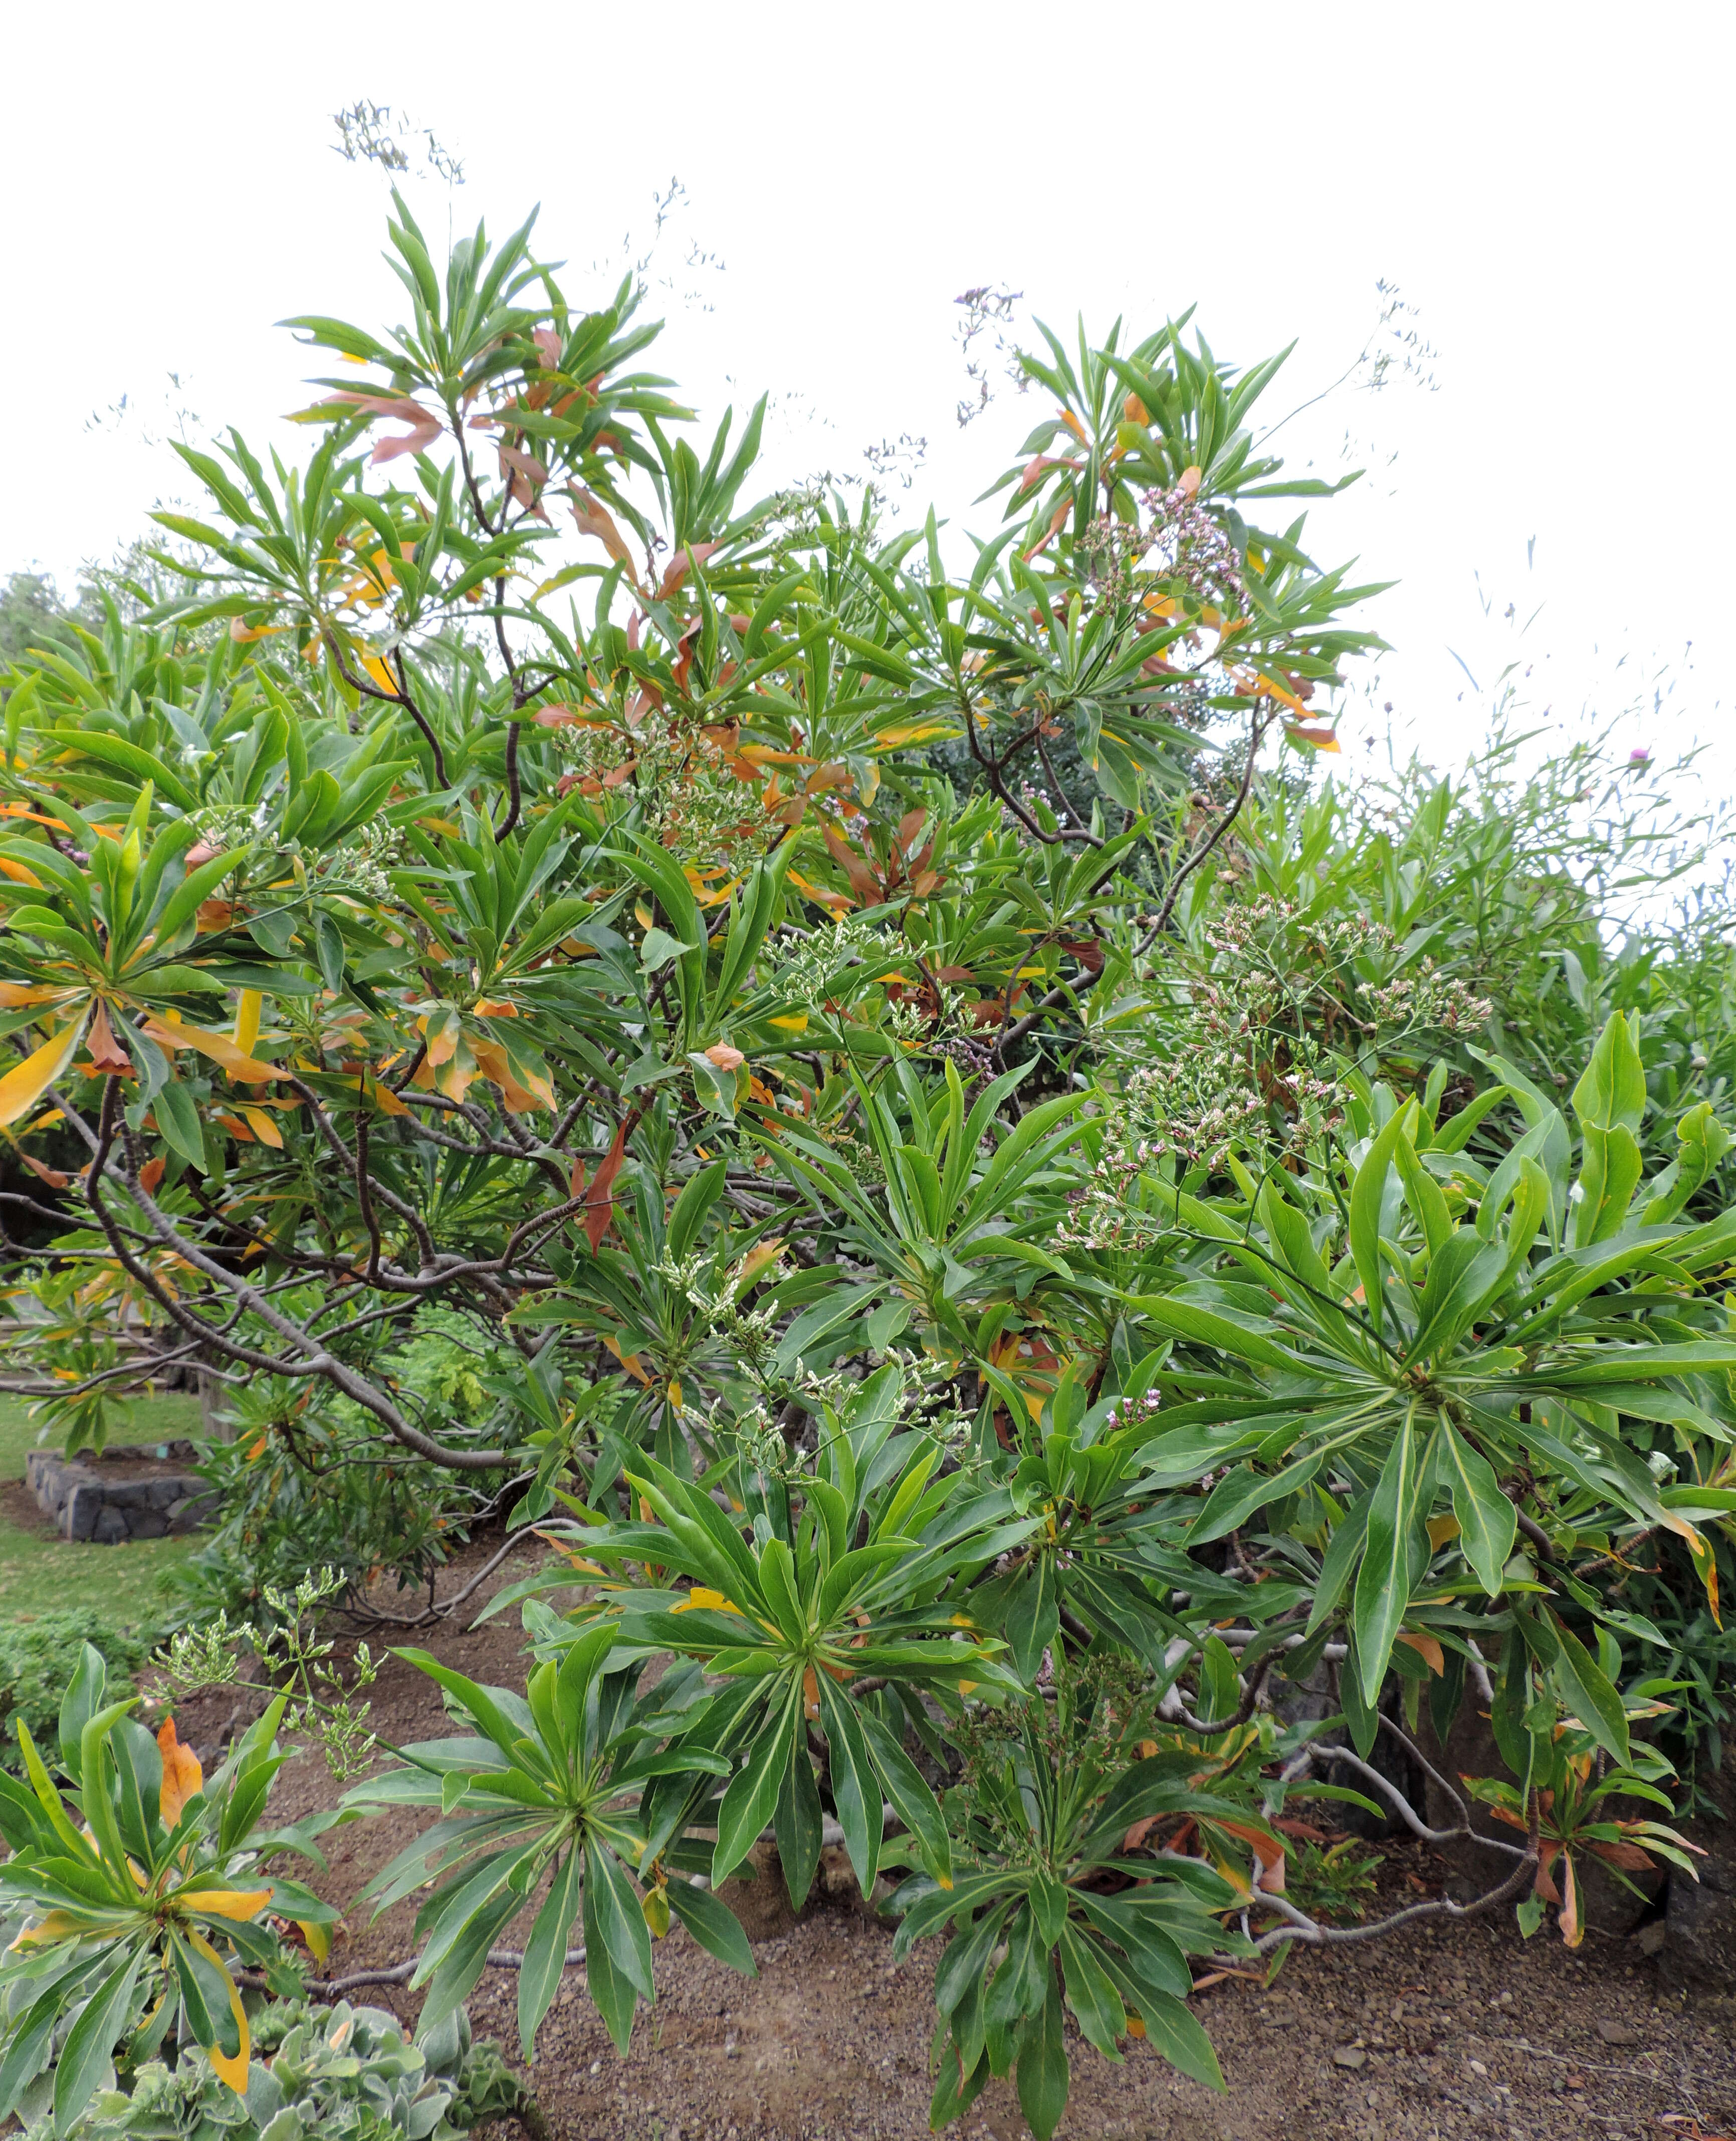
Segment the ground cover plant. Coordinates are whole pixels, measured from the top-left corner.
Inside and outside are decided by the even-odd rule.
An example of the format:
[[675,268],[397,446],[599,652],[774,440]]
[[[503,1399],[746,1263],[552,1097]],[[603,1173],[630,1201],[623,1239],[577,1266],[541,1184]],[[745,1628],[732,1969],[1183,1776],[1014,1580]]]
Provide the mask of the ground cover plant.
[[[556,1556],[513,1591],[529,1656],[522,1694],[407,1651],[443,1687],[454,1728],[352,1788],[343,1812],[425,1805],[437,1819],[379,1879],[381,1905],[417,1892],[423,2032],[452,2027],[492,1954],[512,1956],[527,2057],[581,1947],[588,1993],[624,2049],[671,1923],[745,1971],[752,1950],[716,1890],[769,1828],[793,1900],[812,1889],[829,1819],[906,1943],[952,1928],[936,1982],[935,2123],[1008,2073],[1042,2141],[1063,2117],[1077,2035],[1111,2061],[1137,2036],[1193,2076],[1220,2079],[1188,1995],[1197,1972],[1269,1971],[1291,1947],[1379,1937],[1357,1864],[1325,1854],[1299,1806],[1419,1814],[1404,1780],[1432,1775],[1468,1848],[1473,1799],[1502,1819],[1479,1898],[1415,1906],[1446,1919],[1506,1909],[1576,1942],[1587,1865],[1694,1874],[1675,1817],[1721,1755],[1732,1560],[1730,963],[1718,920],[1612,933],[1623,892],[1661,884],[1694,844],[1653,769],[1502,742],[1462,781],[1408,771],[1388,790],[1315,781],[1331,696],[1372,639],[1367,587],[1317,563],[1296,502],[1330,496],[1255,444],[1278,360],[1239,372],[1183,323],[1045,346],[1021,360],[1043,416],[991,491],[1001,528],[967,549],[820,487],[755,495],[760,411],[693,445],[630,285],[585,313],[522,230],[458,242],[441,272],[402,204],[390,231],[404,325],[293,321],[318,367],[305,460],[184,449],[204,505],[159,514],[164,539],[91,625],[20,657],[4,698],[0,964],[7,1234],[37,1309],[17,1329],[73,1440],[101,1440],[109,1395],[194,1363],[224,1380],[223,1520],[194,1577],[201,1607],[296,1628],[308,1601],[421,1587],[477,1523],[535,1526]],[[322,1907],[271,1868],[238,1888],[278,1758],[258,1725],[191,1814],[162,1811],[167,1755],[86,1671],[61,1715],[59,1775],[27,1734],[0,1890],[23,1936],[0,1969],[0,2114],[46,2090],[57,2124],[249,2086],[243,1999],[305,1996]],[[1458,1784],[1429,1756],[1468,1705],[1488,1713],[1502,1770]],[[307,1686],[302,1714],[353,1750],[355,1718]],[[225,1671],[209,1633],[180,1646],[184,1677]]]

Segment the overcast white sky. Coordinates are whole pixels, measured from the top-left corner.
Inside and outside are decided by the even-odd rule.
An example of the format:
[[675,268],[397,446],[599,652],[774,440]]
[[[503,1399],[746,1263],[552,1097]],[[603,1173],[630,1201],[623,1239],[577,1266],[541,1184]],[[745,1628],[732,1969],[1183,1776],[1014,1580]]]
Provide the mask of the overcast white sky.
[[420,177],[408,189],[431,230],[484,215],[501,233],[539,201],[541,247],[570,263],[569,291],[652,229],[653,193],[678,175],[688,194],[652,272],[671,275],[663,362],[708,415],[772,390],[771,474],[863,469],[863,446],[907,432],[929,442],[903,510],[919,502],[987,529],[993,508],[967,509],[1040,412],[1011,395],[961,433],[956,295],[980,283],[1022,290],[1025,314],[1146,331],[1191,303],[1218,352],[1247,362],[1298,338],[1273,416],[1326,386],[1368,342],[1382,277],[1414,305],[1435,390],[1403,378],[1377,397],[1341,391],[1286,428],[1286,450],[1336,475],[1347,432],[1368,479],[1311,516],[1315,554],[1402,583],[1372,613],[1394,648],[1370,694],[1441,759],[1469,746],[1502,665],[1521,659],[1537,711],[1618,715],[1635,747],[1708,741],[1725,767],[1736,617],[1702,515],[1736,493],[1728,106],[1736,17],[1726,5],[1272,6],[958,4],[566,6],[532,13],[440,4],[367,15],[321,5],[88,4],[73,12],[9,2],[0,13],[11,97],[0,161],[12,234],[0,368],[14,434],[0,517],[0,572],[36,564],[62,579],[128,540],[180,474],[163,441],[174,406],[265,439],[311,367],[276,319],[302,311],[395,319],[397,288],[380,261],[386,181],[332,153],[336,108],[364,96],[408,113],[465,159],[462,188]]

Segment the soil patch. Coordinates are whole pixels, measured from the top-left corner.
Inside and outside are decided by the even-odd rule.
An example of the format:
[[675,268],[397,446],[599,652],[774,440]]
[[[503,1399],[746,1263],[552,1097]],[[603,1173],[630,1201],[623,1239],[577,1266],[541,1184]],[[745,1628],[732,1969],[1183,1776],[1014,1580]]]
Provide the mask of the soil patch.
[[0,1519],[30,1536],[52,1540],[59,1536],[54,1519],[40,1508],[32,1494],[22,1479],[7,1478],[0,1486]]
[[[1665,1993],[1638,1941],[1593,1933],[1576,1956],[1546,1934],[1526,1943],[1508,1917],[1502,1923],[1422,1928],[1365,1946],[1295,1956],[1271,1987],[1228,1981],[1197,1997],[1230,2087],[1224,2098],[1178,2076],[1142,2044],[1115,2066],[1070,2035],[1074,2087],[1060,2141],[1562,2141],[1594,2134],[1609,2141],[1714,2141],[1736,2129],[1736,1999],[1692,2006]],[[760,1974],[747,1981],[713,1961],[676,1927],[657,1948],[657,2004],[641,2016],[627,2058],[618,2057],[573,1970],[544,2026],[531,2083],[556,2141],[912,2141],[927,2134],[934,1941],[895,1965],[891,1928],[868,1918],[838,1867],[799,1918],[790,1913],[775,1862],[740,1897]],[[475,1627],[479,1592],[452,1620],[425,1631],[369,1632],[374,1653],[400,1638],[484,1682],[522,1686],[523,1639],[514,1612]],[[337,1828],[325,1840],[329,1869],[312,1884],[345,1907],[422,1824],[412,1813],[396,1811]],[[400,1659],[386,1658],[373,1692],[376,1730],[400,1742],[446,1730],[437,1686]],[[414,1952],[414,1900],[373,1923],[358,1905],[330,1966],[334,1975],[396,1962]],[[1423,1848],[1403,1848],[1388,1855],[1375,1912],[1441,1891],[1450,1869]],[[337,1792],[317,1753],[300,1752],[283,1770],[272,1810],[285,1820],[333,1802]],[[961,2141],[1022,2141],[1025,2132],[1010,2081],[994,2084],[952,2132]],[[515,1976],[490,1970],[470,2004],[476,2030],[516,2052]],[[234,1705],[227,1692],[180,1709],[183,1738],[212,1752]],[[452,1596],[494,1550],[480,1541],[440,1577],[439,1596]],[[412,2019],[417,2001],[391,1986],[357,1995]],[[542,1552],[532,1544],[490,1583],[516,1581]]]

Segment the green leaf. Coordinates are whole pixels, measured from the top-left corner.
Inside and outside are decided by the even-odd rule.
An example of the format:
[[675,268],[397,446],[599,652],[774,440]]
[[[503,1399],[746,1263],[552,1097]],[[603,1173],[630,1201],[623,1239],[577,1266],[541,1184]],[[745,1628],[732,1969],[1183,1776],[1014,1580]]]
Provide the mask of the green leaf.
[[81,2114],[101,2082],[110,2073],[112,2047],[128,2025],[133,1987],[145,1955],[141,1945],[96,1988],[72,2027],[55,2067],[54,2108],[56,2126],[63,2133]]
[[683,1189],[670,1216],[667,1230],[667,1249],[671,1260],[678,1262],[686,1258],[704,1222],[724,1188],[727,1162],[720,1159],[691,1179]]
[[1626,1768],[1631,1760],[1628,1727],[1621,1696],[1581,1642],[1552,1612],[1548,1614],[1561,1646],[1551,1668],[1561,1694],[1579,1720],[1620,1767]]
[[670,1882],[667,1892],[671,1907],[694,1939],[711,1955],[745,1976],[758,1976],[750,1944],[735,1914],[710,1891],[676,1878]]
[[1443,1414],[1437,1432],[1438,1474],[1449,1484],[1454,1512],[1460,1527],[1459,1546],[1480,1583],[1491,1598],[1499,1595],[1503,1587],[1503,1571],[1512,1551],[1517,1522],[1513,1505],[1501,1491],[1497,1474],[1487,1458],[1465,1441]]
[[1349,1582],[1366,1535],[1373,1494],[1360,1495],[1335,1525],[1323,1558],[1306,1633],[1311,1636],[1330,1619]]
[[1410,1533],[1414,1525],[1419,1483],[1416,1438],[1409,1414],[1394,1439],[1370,1504],[1366,1541],[1355,1589],[1352,1617],[1364,1694],[1371,1707],[1377,1700],[1394,1641],[1409,1601]]
[[1637,1013],[1633,1025],[1619,1011],[1611,1016],[1571,1098],[1582,1133],[1581,1164],[1571,1236],[1576,1248],[1607,1238],[1622,1228],[1644,1165],[1637,1138],[1647,1103],[1645,1076],[1637,1044]]
[[779,1855],[792,1907],[799,1910],[806,1901],[818,1868],[823,1838],[824,1816],[804,1734],[797,1734],[791,1743],[789,1763],[778,1797],[774,1819]]
[[1004,1631],[1014,1668],[1028,1685],[1034,1681],[1045,1650],[1052,1642],[1059,1627],[1059,1602],[1055,1589],[1053,1556],[1046,1552],[1035,1553],[1019,1576],[1005,1612]]
[[89,1956],[79,1956],[50,1978],[32,2004],[9,2018],[4,2055],[0,2058],[0,2119],[10,2119],[22,2091],[32,2081],[50,2051],[55,2029],[76,1996],[81,1981],[86,1980],[91,1966]]
[[587,1882],[584,1896],[588,1986],[593,2001],[618,2051],[624,2056],[628,2048],[639,1996],[632,1981],[617,1967],[610,1953],[596,1914],[594,1885]]
[[1361,1281],[1366,1311],[1378,1331],[1384,1315],[1384,1282],[1379,1253],[1379,1240],[1385,1187],[1399,1139],[1409,1134],[1409,1125],[1420,1112],[1414,1100],[1398,1109],[1375,1139],[1357,1170],[1350,1188],[1348,1234],[1350,1250]]
[[828,1744],[833,1793],[838,1819],[862,1896],[871,1897],[879,1860],[883,1828],[880,1786],[871,1763],[867,1742],[853,1704],[827,1676],[820,1676],[822,1722]]
[[1245,1464],[1227,1473],[1209,1494],[1187,1533],[1187,1543],[1192,1548],[1221,1538],[1238,1528],[1252,1513],[1307,1485],[1318,1473],[1324,1454],[1318,1452],[1298,1460],[1276,1474],[1261,1474]]
[[1278,1341],[1281,1327],[1269,1318],[1252,1317],[1172,1297],[1127,1296],[1154,1328],[1166,1335],[1215,1347],[1232,1359],[1293,1371],[1299,1363]]
[[1082,1929],[1064,1921],[1059,1937],[1067,2005],[1071,2006],[1083,2035],[1102,2055],[1117,2062],[1121,2059],[1118,2041],[1126,2030],[1126,2016],[1122,1998],[1096,1956],[1091,1937]]
[[1179,2071],[1226,2094],[1227,2087],[1209,2038],[1190,2009],[1173,1996],[1154,1993],[1140,2012],[1148,2044]]
[[886,1796],[915,1838],[927,1870],[944,1889],[952,1886],[949,1839],[942,1815],[928,1784],[890,1730],[870,1712],[858,1712],[873,1763],[885,1788]]
[[1046,1994],[1040,2015],[1026,2025],[1017,2061],[1016,2081],[1020,2105],[1035,2141],[1050,2141],[1065,2111],[1070,2087],[1070,2073],[1065,2050],[1061,1990],[1051,1965],[1045,1967]]
[[638,1895],[624,1866],[607,1844],[593,1839],[586,1848],[585,1883],[588,1922],[598,1927],[613,1965],[648,2003],[654,1996],[654,1982],[650,1933]]
[[1395,1148],[1395,1156],[1409,1204],[1423,1231],[1431,1257],[1438,1255],[1455,1233],[1445,1194],[1419,1159],[1409,1137],[1400,1135]]
[[209,1169],[202,1125],[197,1107],[185,1085],[173,1079],[159,1090],[152,1105],[158,1129],[170,1148],[203,1174]]
[[711,1877],[714,1888],[740,1864],[773,1815],[789,1764],[790,1746],[799,1736],[799,1697],[787,1694],[783,1703],[767,1720],[744,1763],[726,1789],[720,1809]]
[[152,754],[121,738],[101,731],[86,728],[67,740],[77,752],[96,760],[128,775],[140,783],[152,782],[159,793],[183,811],[195,810],[199,798],[172,769]]
[[584,1861],[581,1849],[571,1847],[539,1912],[525,1948],[519,1977],[518,2016],[522,2053],[528,2060],[531,2057],[536,2033],[557,1993],[563,1971],[569,1930],[582,1912]]

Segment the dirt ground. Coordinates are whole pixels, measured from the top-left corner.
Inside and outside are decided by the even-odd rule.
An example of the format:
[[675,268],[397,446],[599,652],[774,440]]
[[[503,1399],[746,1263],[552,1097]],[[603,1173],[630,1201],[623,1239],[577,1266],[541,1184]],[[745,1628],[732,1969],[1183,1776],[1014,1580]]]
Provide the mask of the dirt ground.
[[[1118,2066],[1072,2041],[1073,2090],[1061,2141],[1314,2141],[1314,2137],[1419,2137],[1419,2141],[1526,2141],[1594,2135],[1604,2141],[1727,2141],[1736,2130],[1736,1996],[1688,2004],[1663,1993],[1638,1940],[1593,1933],[1576,1956],[1546,1934],[1522,1942],[1509,1915],[1500,1925],[1427,1927],[1373,1944],[1294,1956],[1270,1988],[1227,1981],[1197,1996],[1229,2085],[1223,2097],[1176,2075],[1141,2044]],[[544,2027],[531,2081],[557,2141],[907,2141],[927,2134],[934,1941],[895,1965],[891,1929],[868,1917],[838,1852],[800,1917],[790,1912],[777,1871],[726,1889],[755,1941],[758,1978],[740,1978],[674,1928],[657,1949],[657,2003],[641,2015],[627,2058],[618,2057],[573,1970]],[[516,1613],[473,1628],[481,1592],[450,1622],[403,1637],[483,1682],[523,1685]],[[346,1907],[415,1828],[405,1812],[349,1824],[326,1839],[330,1872],[312,1884]],[[373,1691],[375,1729],[400,1743],[446,1730],[435,1685],[391,1658]],[[413,1902],[374,1923],[358,1906],[330,1964],[333,1975],[400,1961],[412,1953]],[[1391,1847],[1377,1909],[1439,1891],[1448,1869],[1424,1851]],[[961,2141],[1019,2141],[1025,2131],[1010,2082],[995,2084],[950,2134]],[[272,1812],[288,1819],[331,1801],[333,1789],[318,1755],[302,1752],[284,1768]],[[490,1970],[470,2004],[476,2030],[516,2049],[515,1976]],[[203,1751],[229,1720],[227,1695],[181,1708],[181,1735]],[[416,1999],[386,1987],[357,1995],[412,2017]],[[466,1580],[461,1562],[441,1582],[446,1593]],[[376,1656],[396,1632],[371,1633]],[[524,1573],[513,1562],[489,1586]]]

